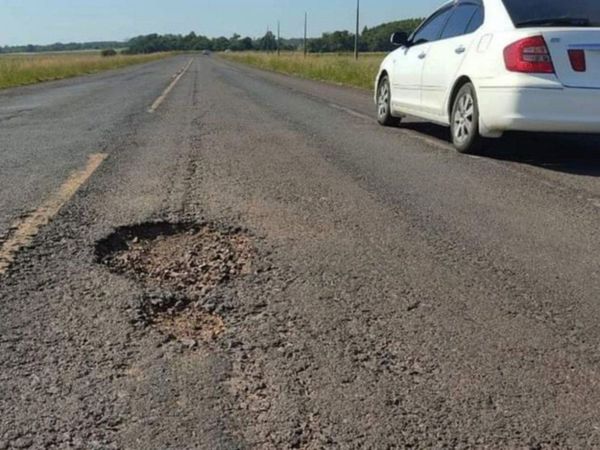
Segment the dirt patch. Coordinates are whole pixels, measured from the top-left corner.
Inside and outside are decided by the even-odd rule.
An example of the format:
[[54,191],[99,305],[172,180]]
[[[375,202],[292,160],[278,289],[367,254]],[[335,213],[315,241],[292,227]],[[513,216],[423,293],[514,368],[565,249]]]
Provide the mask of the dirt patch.
[[209,224],[196,224],[160,222],[143,224],[119,229],[112,235],[97,244],[97,262],[109,267],[111,271],[132,278],[150,288],[159,288],[164,295],[150,295],[145,298],[141,311],[144,321],[182,340],[213,340],[225,330],[223,319],[202,307],[202,300],[213,290],[239,276],[252,273],[255,253],[250,237],[240,229],[220,227]]
[[219,337],[225,330],[224,322],[222,318],[216,315],[209,313],[201,308],[195,307],[187,310],[181,314],[173,315],[160,315],[155,318],[155,324],[160,330],[176,337],[191,346],[195,345],[197,340],[201,340],[207,342],[212,341]]
[[146,296],[140,309],[140,321],[145,325],[153,326],[166,335],[177,339],[189,347],[194,347],[198,341],[210,342],[218,338],[225,330],[224,320],[218,314],[210,312],[202,306],[200,301],[193,302],[187,298],[169,294]]

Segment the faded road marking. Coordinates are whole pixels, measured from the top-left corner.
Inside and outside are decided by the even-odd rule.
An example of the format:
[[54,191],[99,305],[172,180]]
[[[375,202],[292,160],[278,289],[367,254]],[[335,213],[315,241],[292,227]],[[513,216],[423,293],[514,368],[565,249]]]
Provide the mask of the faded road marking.
[[148,111],[150,113],[154,113],[159,107],[163,102],[174,87],[187,71],[193,62],[192,58],[188,63],[179,73],[173,80],[165,90],[156,100],[152,105]]
[[419,140],[429,145],[443,150],[455,152],[456,150],[452,145],[447,143],[442,140],[439,140],[435,138],[426,136],[416,131],[407,129],[402,129],[401,127],[400,131],[404,134],[411,137]]
[[93,154],[88,157],[88,161],[85,167],[72,173],[59,189],[38,208],[33,213],[13,224],[11,229],[14,230],[0,248],[0,276],[6,273],[14,260],[17,253],[24,247],[30,244],[41,228],[48,223],[73,196],[77,191],[89,178],[107,157],[107,154]]
[[367,115],[358,112],[348,108],[332,103],[328,104],[333,108],[337,109],[351,115],[365,120],[371,121],[375,120],[373,118]]
[[[445,150],[454,150],[451,145],[435,138],[425,136],[415,131],[403,128],[398,128],[398,131],[406,135],[419,140],[437,148]],[[333,103],[329,103],[329,106],[333,108],[344,112],[355,117],[372,122],[376,120],[374,118],[367,115],[342,106]]]

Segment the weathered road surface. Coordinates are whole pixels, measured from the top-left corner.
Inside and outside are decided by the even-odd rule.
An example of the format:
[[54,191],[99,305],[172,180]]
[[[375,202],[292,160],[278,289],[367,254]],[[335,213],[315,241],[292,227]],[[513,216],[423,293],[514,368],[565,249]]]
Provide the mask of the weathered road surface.
[[[401,447],[582,448],[600,447],[600,141],[591,137],[503,138],[482,158],[463,157],[448,149],[440,128],[409,123],[404,129],[382,129],[371,120],[373,106],[367,93],[240,68],[215,59],[196,57],[153,114],[148,110],[191,57],[183,56],[121,71],[0,93],[0,237],[20,249],[0,282],[0,448],[165,449],[397,448]],[[147,288],[94,262],[96,243],[121,226],[157,220],[215,222],[248,229],[263,270],[234,279],[211,295],[212,310],[223,318],[226,330],[213,342],[201,342],[193,349],[139,324],[135,316]],[[58,213],[47,220],[39,208],[55,197],[64,200]],[[101,155],[98,167],[73,182],[71,175],[89,169],[90,155]],[[23,240],[14,237],[24,222],[31,228]]]

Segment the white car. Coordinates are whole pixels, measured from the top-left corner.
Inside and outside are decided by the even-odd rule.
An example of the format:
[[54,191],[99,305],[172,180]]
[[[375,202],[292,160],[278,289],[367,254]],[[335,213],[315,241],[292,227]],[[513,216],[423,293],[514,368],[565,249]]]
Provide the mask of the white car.
[[482,137],[499,137],[506,131],[599,133],[600,129],[600,0],[455,0],[444,5],[426,20],[410,37],[403,33],[394,33],[392,42],[401,47],[385,57],[376,80],[376,96],[378,121],[383,125],[397,125],[403,116],[410,115],[450,127],[453,143],[460,152],[473,153],[480,149]]

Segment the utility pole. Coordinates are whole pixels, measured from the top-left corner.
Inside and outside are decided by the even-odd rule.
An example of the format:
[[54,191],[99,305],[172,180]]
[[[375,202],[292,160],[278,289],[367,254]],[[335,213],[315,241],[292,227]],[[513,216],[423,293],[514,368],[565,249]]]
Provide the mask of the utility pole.
[[279,57],[281,49],[280,38],[280,22],[278,19],[277,26],[277,54]]
[[358,59],[359,55],[359,39],[360,17],[360,0],[357,0],[356,20],[356,24],[355,45],[355,52],[354,50],[355,55],[355,59]]
[[306,59],[308,51],[307,44],[307,36],[308,18],[308,14],[309,13],[305,12],[304,29],[304,45],[303,43],[304,51],[304,56]]

